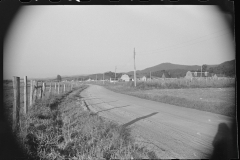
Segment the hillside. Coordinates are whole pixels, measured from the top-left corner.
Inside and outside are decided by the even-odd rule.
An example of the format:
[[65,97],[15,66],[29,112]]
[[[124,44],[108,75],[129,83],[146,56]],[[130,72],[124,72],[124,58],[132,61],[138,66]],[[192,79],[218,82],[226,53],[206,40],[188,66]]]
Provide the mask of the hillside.
[[[168,77],[176,78],[177,77],[183,77],[185,76],[187,71],[199,71],[201,70],[201,66],[195,65],[183,65],[168,63],[161,63],[161,64],[151,67],[147,68],[143,70],[137,70],[137,75],[145,75],[149,77],[151,72],[152,75],[158,77],[162,77],[163,72],[165,76]],[[217,74],[219,75],[220,74],[228,76],[232,76],[235,75],[235,60],[231,60],[233,61],[227,61],[223,63],[216,65],[207,65],[207,71],[211,73]],[[132,71],[126,73],[129,75],[133,75],[135,73]]]
[[[97,80],[95,79],[100,80],[102,80],[103,78],[103,74],[101,73],[97,73],[99,74],[92,74],[84,77],[84,80],[86,80],[90,78],[91,79]],[[104,75],[104,79],[106,79],[115,78],[115,72],[114,72],[108,71],[110,72],[105,72]],[[119,78],[123,75],[121,74],[125,74],[123,73],[116,73],[116,78]]]
[[174,64],[168,63],[164,63],[151,67],[147,68],[141,71],[142,73],[151,72],[149,71],[153,72],[163,70],[168,70],[179,69],[192,70],[196,70],[200,68],[200,66],[195,65],[191,66],[185,65]]
[[[178,64],[166,63],[161,63],[161,64],[151,67],[147,68],[143,70],[139,70],[138,69],[137,74],[147,74],[147,73],[159,71],[164,70],[174,70],[178,71],[176,70],[181,70],[185,72],[185,70],[188,71],[196,70],[200,70],[201,68],[201,66],[195,65],[182,65]],[[208,67],[206,68],[215,67],[219,65],[207,65]],[[131,72],[126,72],[128,73],[126,74],[133,75],[133,71],[129,71]]]
[[230,60],[232,61],[227,61],[222,63],[217,66],[213,67],[210,67],[208,70],[210,73],[219,74],[227,76],[231,76],[231,77],[236,75],[235,68],[236,70],[235,65],[235,60]]
[[[137,76],[145,76],[150,77],[150,71],[152,76],[158,77],[162,77],[162,76],[164,72],[165,77],[168,78],[172,78],[183,77],[186,75],[187,71],[199,71],[201,70],[201,66],[195,65],[184,65],[168,63],[161,63],[161,64],[141,70],[137,70]],[[230,60],[232,61],[227,61],[217,65],[207,65],[207,71],[214,74],[220,75],[230,76],[234,76],[235,74],[235,60]],[[96,80],[96,79],[100,80],[103,79],[103,74],[101,73],[97,73],[99,74],[82,75],[76,76],[66,76],[62,77],[62,80],[83,80],[92,79]],[[110,71],[104,73],[104,78],[106,79],[114,78],[115,77],[115,73]],[[126,74],[124,73],[116,73],[116,78],[120,78],[122,74]],[[135,72],[131,71],[126,73],[130,76],[133,76]]]

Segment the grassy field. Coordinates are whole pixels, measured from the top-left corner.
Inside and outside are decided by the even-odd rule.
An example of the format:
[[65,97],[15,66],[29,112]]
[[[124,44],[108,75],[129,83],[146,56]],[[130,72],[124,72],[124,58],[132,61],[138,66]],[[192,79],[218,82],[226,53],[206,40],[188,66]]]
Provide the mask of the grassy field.
[[[235,87],[235,79],[231,78],[220,78],[216,79],[210,78],[195,78],[191,79],[179,78],[177,79],[163,79],[148,81],[137,81],[137,88],[140,89],[146,90],[147,89],[171,89],[190,88],[218,88]],[[134,86],[134,82],[124,83],[122,83],[120,82],[121,85],[133,87]]]
[[[177,105],[178,106],[196,109],[233,117],[235,117],[235,92],[234,83],[230,80],[224,79],[218,82],[214,82],[214,88],[210,88],[203,85],[202,86],[203,82],[199,83],[198,86],[201,86],[200,88],[195,88],[197,85],[193,85],[192,84],[193,88],[189,87],[179,80],[179,87],[176,82],[172,82],[174,85],[169,85],[170,81],[168,85],[164,84],[165,86],[171,86],[168,88],[161,87],[161,82],[138,82],[135,89],[133,82],[126,83],[122,82],[114,84],[115,83],[105,83],[104,85],[101,83],[94,83],[100,85],[101,85],[113,91],[134,96],[141,98],[152,100],[169,104]],[[218,86],[225,87],[223,88],[215,88]],[[180,85],[183,88],[179,88]]]
[[[72,91],[57,95],[53,94],[48,94],[42,99],[37,100],[35,104],[30,107],[28,115],[24,115],[20,112],[20,130],[17,136],[18,143],[25,151],[25,155],[24,159],[30,158],[37,159],[59,159],[57,160],[66,159],[126,159],[135,158],[133,159],[145,158],[150,159],[157,158],[155,153],[140,145],[135,142],[134,137],[132,137],[130,128],[119,127],[121,126],[105,119],[84,109],[84,103],[80,100],[81,98],[79,93],[87,87],[85,84],[76,88]],[[6,103],[9,107],[10,103]],[[9,96],[8,99],[12,99]]]

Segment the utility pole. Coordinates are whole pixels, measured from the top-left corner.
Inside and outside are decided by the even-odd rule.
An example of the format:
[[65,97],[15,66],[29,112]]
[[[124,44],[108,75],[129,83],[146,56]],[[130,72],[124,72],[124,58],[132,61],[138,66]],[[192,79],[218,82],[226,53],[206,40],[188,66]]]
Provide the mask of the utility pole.
[[134,84],[136,88],[136,72],[135,59],[135,47],[134,50]]
[[97,80],[97,73],[96,75],[96,82]]
[[201,66],[201,78],[202,76],[202,64]]
[[117,67],[115,65],[115,81],[116,79],[116,69]]
[[150,72],[150,82],[151,80],[151,70]]
[[115,65],[115,78],[114,83],[115,85],[116,77],[116,69],[117,67]]
[[117,66],[115,66],[115,74],[114,85],[116,81],[116,74]]
[[104,72],[103,74],[103,85],[104,83]]

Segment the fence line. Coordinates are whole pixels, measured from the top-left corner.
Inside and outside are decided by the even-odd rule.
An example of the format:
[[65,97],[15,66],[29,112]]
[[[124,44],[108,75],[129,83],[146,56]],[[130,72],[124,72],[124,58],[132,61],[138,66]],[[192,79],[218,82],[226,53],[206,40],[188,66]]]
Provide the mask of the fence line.
[[20,103],[20,77],[15,77],[14,75],[13,80],[14,97],[13,110],[13,121],[12,126],[13,132],[17,132],[19,129],[19,119]]
[[28,111],[28,106],[27,108],[28,100],[28,95],[27,97],[28,93],[28,87],[27,80],[27,76],[25,76],[24,79],[24,113],[26,114]]
[[[24,93],[24,104],[23,113],[26,114],[28,113],[29,106],[31,106],[35,103],[37,99],[41,99],[46,96],[47,84],[47,83],[42,81],[30,80],[30,85],[28,85],[28,83],[27,76],[24,76],[24,82],[23,80],[24,87],[23,85]],[[21,87],[20,86],[20,77],[13,76],[13,95],[14,93],[13,107],[12,122],[13,120],[12,127],[13,132],[17,132],[18,131],[20,126],[19,125],[20,105],[20,88],[23,88]],[[60,87],[62,86],[61,92],[65,93],[67,89],[69,91],[73,89],[74,84],[71,82],[66,84],[66,83],[56,83],[55,81],[55,93],[61,94],[60,93]],[[50,82],[49,89],[49,94],[51,94],[53,90],[52,89],[52,82]],[[28,95],[28,87],[30,87],[29,98]],[[58,92],[56,87],[56,85],[57,84],[58,84]],[[28,102],[29,100],[29,104],[28,106]],[[39,84],[40,82],[40,86]]]

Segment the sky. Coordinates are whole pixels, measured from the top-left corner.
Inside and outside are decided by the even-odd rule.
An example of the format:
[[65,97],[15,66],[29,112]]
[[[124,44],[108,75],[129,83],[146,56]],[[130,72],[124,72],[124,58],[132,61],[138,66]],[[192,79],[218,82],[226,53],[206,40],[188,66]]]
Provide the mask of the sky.
[[221,12],[214,6],[186,6],[134,5],[124,5],[72,6],[60,5],[58,6],[26,6],[20,11],[9,29],[6,40],[4,38],[4,58],[3,63],[4,79],[10,79],[14,76],[34,78],[43,78],[56,77],[57,75],[66,76],[100,73],[111,71],[122,72],[132,71],[134,67],[134,48],[136,54],[135,58],[137,71],[150,67],[167,62],[175,64],[190,65],[216,64],[235,59],[235,52],[234,41],[225,18],[226,15]]

